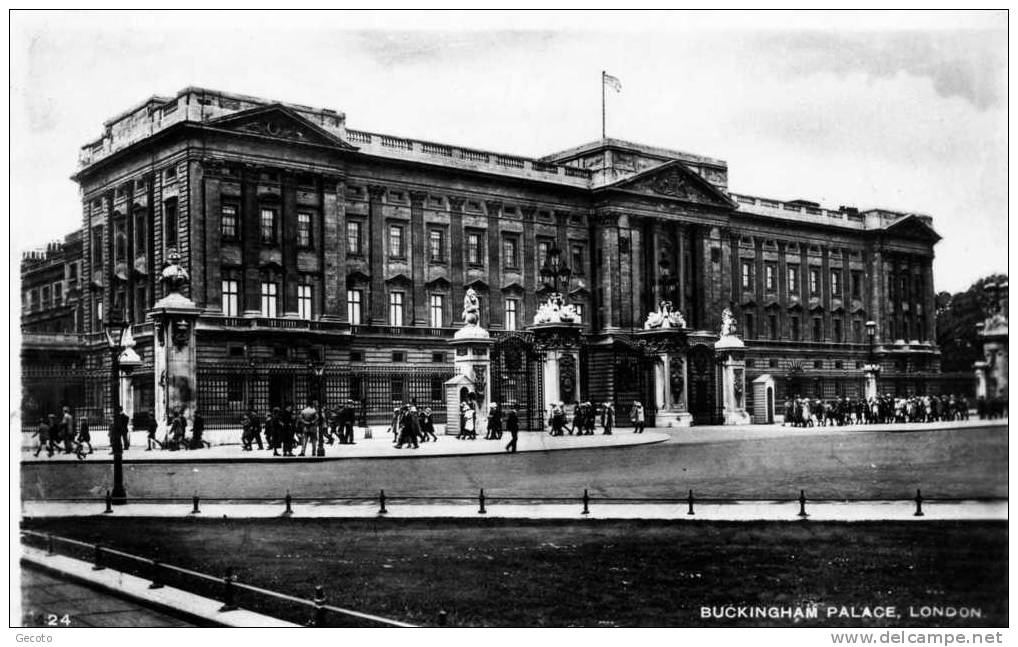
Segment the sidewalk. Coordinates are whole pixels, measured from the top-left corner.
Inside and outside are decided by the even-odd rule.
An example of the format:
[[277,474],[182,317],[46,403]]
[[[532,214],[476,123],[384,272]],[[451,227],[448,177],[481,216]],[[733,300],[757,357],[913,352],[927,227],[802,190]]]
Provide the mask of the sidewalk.
[[151,581],[111,569],[93,570],[93,564],[60,555],[48,555],[42,549],[21,545],[21,561],[62,575],[109,592],[117,596],[132,599],[148,607],[171,610],[176,613],[202,620],[209,624],[232,627],[296,627],[301,626],[264,615],[241,609],[223,612],[219,610],[223,607],[223,602],[200,596],[169,586],[156,589],[149,588]]
[[[131,448],[124,452],[123,463],[190,462],[243,462],[268,461],[283,462],[336,460],[356,458],[412,458],[466,455],[505,454],[505,446],[510,440],[506,433],[501,440],[458,440],[453,436],[439,436],[439,440],[420,444],[420,449],[395,449],[390,434],[385,434],[383,430],[373,433],[373,439],[358,439],[354,445],[325,445],[325,457],[313,457],[310,445],[304,457],[289,457],[275,456],[268,450],[243,451],[240,445],[214,445],[210,448],[187,451],[145,450],[145,435],[136,433],[132,436]],[[548,433],[524,432],[519,433],[518,452],[533,452],[622,447],[657,443],[669,440],[669,434],[657,432],[635,434],[630,431],[622,431],[611,435],[566,436],[552,437]],[[33,451],[23,450],[21,462],[25,464],[67,462],[80,462],[76,455],[58,454],[48,458],[44,451],[36,458]],[[92,463],[112,463],[109,446],[96,444],[94,453],[81,462]]]
[[[800,508],[798,501],[735,501],[720,503],[694,502],[694,515],[688,515],[688,505],[684,502],[665,504],[601,503],[591,500],[588,514],[583,514],[582,502],[537,504],[499,502],[495,498],[486,503],[484,514],[478,513],[478,503],[444,503],[426,504],[405,502],[397,498],[387,500],[387,514],[380,515],[378,502],[293,502],[291,515],[286,515],[284,503],[216,503],[200,504],[200,512],[193,515],[191,502],[169,503],[131,503],[114,507],[114,513],[103,515],[105,507],[101,501],[75,502],[22,501],[22,515],[27,518],[106,516],[111,518],[142,517],[209,519],[299,518],[336,519],[388,518],[393,519],[429,518],[454,518],[471,519],[488,518],[565,520],[588,519],[625,519],[711,521],[798,521]],[[916,504],[910,501],[806,502],[807,520],[818,521],[881,521],[1008,520],[1008,505],[1006,501],[929,501],[922,504],[924,516],[915,516]]]

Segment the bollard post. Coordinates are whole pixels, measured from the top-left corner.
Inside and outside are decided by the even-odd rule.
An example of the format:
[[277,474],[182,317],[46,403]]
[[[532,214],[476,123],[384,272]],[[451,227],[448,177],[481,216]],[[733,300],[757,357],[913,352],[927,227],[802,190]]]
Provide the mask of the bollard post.
[[690,489],[687,500],[688,508],[687,515],[694,515],[694,498],[692,489]]
[[97,571],[106,569],[102,562],[102,547],[98,544],[94,544],[94,564],[92,568],[93,571]]
[[158,589],[163,588],[162,578],[160,576],[161,568],[158,561],[153,559],[150,564],[151,574],[151,582],[148,588],[151,589]]
[[921,495],[921,490],[917,488],[917,493],[915,499],[916,506],[916,510],[913,516],[924,516],[924,513],[922,509],[922,505],[923,499]]
[[803,519],[809,516],[805,510],[806,498],[804,492],[804,490],[800,490],[800,495],[799,499],[800,509],[798,516]]
[[54,548],[54,543],[52,534],[47,534],[47,556],[51,556],[56,554]]
[[485,497],[483,488],[481,487],[479,497],[479,507],[478,514],[486,514],[485,503]]
[[219,610],[221,612],[236,610],[238,609],[235,599],[235,591],[234,582],[236,578],[234,574],[233,567],[227,567],[225,575],[223,579],[224,588],[223,592],[224,604]]
[[324,587],[319,585],[315,587],[313,600],[315,605],[314,615],[311,624],[314,627],[325,627],[325,610],[324,606],[326,601]]
[[443,609],[438,611],[437,622],[438,626],[443,627],[447,625],[447,612]]
[[112,502],[112,497],[110,491],[111,490],[107,490],[105,499],[106,509],[104,510],[104,514],[109,514],[113,513]]
[[387,514],[386,503],[386,498],[384,490],[380,490],[379,500],[379,504],[380,508],[379,509],[378,514]]
[[585,487],[583,494],[582,500],[583,504],[583,509],[581,514],[585,515],[589,514],[589,503],[590,499],[589,496],[588,491]]
[[193,502],[193,508],[190,514],[200,514],[199,503],[199,498],[196,492],[195,493],[192,500]]
[[288,490],[285,497],[285,507],[284,516],[289,516],[293,514],[292,505],[292,499],[291,495]]

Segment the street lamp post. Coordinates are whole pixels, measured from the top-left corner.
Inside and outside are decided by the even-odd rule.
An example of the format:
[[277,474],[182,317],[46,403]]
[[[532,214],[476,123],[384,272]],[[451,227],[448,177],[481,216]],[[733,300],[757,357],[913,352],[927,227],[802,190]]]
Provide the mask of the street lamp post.
[[569,279],[571,272],[570,268],[563,263],[561,258],[562,252],[558,247],[553,245],[548,252],[540,273],[546,282],[550,280],[555,293],[560,293],[560,280],[563,281],[566,289],[568,292]]
[[126,493],[123,476],[123,439],[119,430],[120,405],[120,373],[129,374],[141,363],[136,354],[129,356],[125,353],[124,336],[129,326],[117,309],[113,308],[105,325],[108,345],[111,351],[110,393],[112,418],[111,425],[111,442],[113,454],[113,478],[112,503],[117,505],[126,504]]

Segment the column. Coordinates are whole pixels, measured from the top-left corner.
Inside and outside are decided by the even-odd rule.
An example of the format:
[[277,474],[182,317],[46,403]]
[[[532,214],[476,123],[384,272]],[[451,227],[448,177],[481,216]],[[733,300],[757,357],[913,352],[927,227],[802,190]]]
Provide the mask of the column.
[[242,183],[242,214],[243,256],[244,270],[243,307],[245,316],[259,316],[261,307],[260,296],[260,287],[259,252],[261,247],[259,213],[259,206],[257,196],[257,182],[258,174],[256,168],[247,168]]
[[833,325],[831,312],[830,259],[830,248],[827,246],[821,246],[821,280],[820,284],[821,288],[821,304],[823,308],[823,341],[828,342],[832,341],[832,329]]
[[428,193],[421,191],[410,191],[409,195],[411,202],[411,243],[410,247],[411,259],[413,314],[412,326],[428,326],[427,298],[425,286],[426,281],[425,270],[425,248],[426,244],[423,209]]
[[299,275],[297,265],[297,228],[296,177],[289,173],[283,173],[281,190],[282,196],[280,212],[280,229],[282,233],[280,244],[283,270],[282,272],[283,316],[290,318],[299,318],[297,289],[298,291]]
[[450,227],[449,231],[450,251],[449,265],[451,286],[450,295],[453,311],[453,321],[458,322],[460,318],[457,308],[458,304],[462,304],[464,297],[464,261],[463,246],[464,242],[463,219],[463,208],[465,201],[463,197],[449,196],[450,214]]
[[922,296],[924,305],[924,310],[923,314],[926,323],[925,328],[925,337],[921,341],[935,343],[937,338],[936,331],[936,322],[935,315],[936,309],[934,284],[933,279],[932,258],[927,257],[923,259],[922,269],[923,285],[923,292]]
[[375,325],[383,325],[387,322],[384,283],[384,266],[385,224],[382,206],[382,199],[386,191],[385,186],[371,184],[368,188],[369,198],[368,233],[369,245],[370,301],[368,323]]
[[322,226],[323,234],[320,240],[322,252],[323,282],[323,305],[322,319],[345,322],[347,318],[345,303],[346,256],[347,248],[345,225],[345,181],[343,177],[323,176],[322,205]]
[[498,201],[486,201],[487,213],[487,267],[489,290],[488,300],[489,304],[489,328],[503,328],[503,308],[501,288],[502,284],[500,254],[501,235],[499,225],[503,204]]
[[532,206],[521,207],[523,227],[522,245],[523,260],[524,320],[520,323],[525,325],[527,321],[531,321],[537,309],[537,305],[535,293],[536,289],[536,278],[539,261],[536,257],[536,235],[534,225],[537,208]]
[[[205,300],[204,307],[214,312],[221,312],[222,302],[221,256],[213,250],[219,250],[221,245],[221,180],[209,172],[204,172],[202,179],[204,194],[203,209],[204,213],[199,225],[204,228],[204,241],[200,246],[195,239],[197,256],[202,257],[193,266],[204,268],[206,276],[204,288],[198,292]],[[199,214],[197,208],[194,213]]]
[[788,272],[785,254],[786,254],[787,242],[779,240],[777,243],[778,251],[778,260],[776,270],[777,289],[779,309],[777,311],[777,336],[779,339],[787,337],[784,333],[786,329],[787,308],[790,304],[788,289]]

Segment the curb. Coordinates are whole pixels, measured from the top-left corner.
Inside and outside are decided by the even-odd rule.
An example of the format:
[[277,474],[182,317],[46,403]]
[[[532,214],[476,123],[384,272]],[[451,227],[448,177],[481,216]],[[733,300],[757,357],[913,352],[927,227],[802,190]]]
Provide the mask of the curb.
[[208,627],[281,627],[294,628],[302,626],[243,609],[226,612],[218,611],[224,603],[168,586],[157,589],[149,589],[150,581],[125,573],[107,568],[97,571],[92,570],[92,565],[79,560],[60,555],[47,555],[44,551],[27,546],[21,546],[22,553],[20,559],[22,563],[71,580],[81,584],[168,614]]

